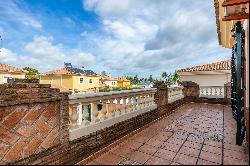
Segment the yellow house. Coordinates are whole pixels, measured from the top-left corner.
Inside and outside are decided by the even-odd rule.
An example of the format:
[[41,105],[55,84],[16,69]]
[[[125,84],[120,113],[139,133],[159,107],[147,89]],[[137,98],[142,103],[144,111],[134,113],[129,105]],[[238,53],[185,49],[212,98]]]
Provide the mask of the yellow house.
[[7,82],[7,80],[10,79],[14,78],[25,79],[25,73],[23,69],[18,68],[4,64],[0,64],[0,84],[8,83]]
[[43,84],[51,84],[53,88],[54,87],[59,88],[63,91],[70,91],[73,93],[85,93],[98,92],[99,90],[99,83],[100,77],[95,73],[91,70],[86,70],[77,68],[73,68],[71,64],[69,63],[65,63],[65,67],[57,70],[50,71],[40,74],[40,83]]
[[127,88],[131,86],[130,80],[129,80],[125,78],[118,78],[117,82],[117,86],[120,87],[126,87]]

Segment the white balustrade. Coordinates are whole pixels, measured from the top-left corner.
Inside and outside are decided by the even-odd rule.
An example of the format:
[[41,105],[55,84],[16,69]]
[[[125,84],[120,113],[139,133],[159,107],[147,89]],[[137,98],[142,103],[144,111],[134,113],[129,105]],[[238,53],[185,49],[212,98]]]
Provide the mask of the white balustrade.
[[113,125],[120,122],[131,118],[152,110],[158,108],[154,102],[154,95],[157,89],[153,88],[149,88],[147,89],[142,89],[121,91],[105,92],[96,93],[90,94],[74,94],[69,96],[69,102],[71,110],[70,117],[70,140],[73,140],[89,134],[99,130]]
[[224,86],[200,86],[200,97],[213,98],[224,98]]
[[182,86],[175,86],[173,87],[168,88],[168,103],[172,103],[173,102],[181,99],[184,98],[183,91],[182,92],[183,88]]

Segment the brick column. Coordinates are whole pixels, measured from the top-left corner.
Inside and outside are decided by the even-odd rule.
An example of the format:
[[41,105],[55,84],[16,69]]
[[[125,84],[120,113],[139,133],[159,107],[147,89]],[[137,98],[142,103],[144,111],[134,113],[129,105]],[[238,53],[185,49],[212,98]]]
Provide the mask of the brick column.
[[157,87],[157,91],[154,96],[155,100],[155,102],[157,105],[157,109],[160,110],[165,110],[166,106],[168,103],[168,90],[166,86],[164,85],[160,85]]
[[8,80],[8,84],[0,85],[0,159],[0,164],[27,164],[37,160],[38,164],[40,156],[46,156],[54,147],[58,147],[60,145],[66,145],[69,143],[68,116],[68,93],[60,93],[60,90],[52,88],[47,84],[39,84],[39,80],[30,80],[14,79],[12,80]]
[[183,87],[184,100],[187,101],[194,101],[199,99],[200,89],[198,84],[194,82],[190,81],[184,81],[183,80],[182,85],[184,88]]
[[225,84],[224,85],[224,100],[225,104],[230,104],[231,102],[231,83],[229,82]]

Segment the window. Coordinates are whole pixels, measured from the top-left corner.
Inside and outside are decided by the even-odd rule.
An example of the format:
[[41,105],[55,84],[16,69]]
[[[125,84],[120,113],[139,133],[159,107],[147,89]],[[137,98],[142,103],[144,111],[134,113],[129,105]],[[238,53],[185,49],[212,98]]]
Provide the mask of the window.
[[93,79],[89,79],[89,84],[92,84],[93,83]]
[[80,78],[80,84],[83,84],[84,82],[83,78]]

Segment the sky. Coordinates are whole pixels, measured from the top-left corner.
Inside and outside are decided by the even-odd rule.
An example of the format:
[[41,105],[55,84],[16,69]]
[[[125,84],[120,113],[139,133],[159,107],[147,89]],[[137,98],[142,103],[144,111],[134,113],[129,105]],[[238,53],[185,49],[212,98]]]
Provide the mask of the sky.
[[0,0],[0,34],[2,38],[0,45],[1,50],[0,55],[0,63],[8,64],[18,67],[25,67],[27,66],[35,68],[42,72],[64,67],[64,62],[71,62],[74,66],[79,67],[83,66],[87,69],[91,69],[97,72],[105,71],[115,76],[122,76],[127,75],[132,76],[137,75],[143,77],[151,75],[158,78],[162,72],[173,72],[178,69],[212,62],[222,60],[229,59],[232,50],[219,46],[217,37],[214,4],[213,0],[112,0]]

